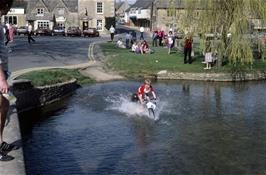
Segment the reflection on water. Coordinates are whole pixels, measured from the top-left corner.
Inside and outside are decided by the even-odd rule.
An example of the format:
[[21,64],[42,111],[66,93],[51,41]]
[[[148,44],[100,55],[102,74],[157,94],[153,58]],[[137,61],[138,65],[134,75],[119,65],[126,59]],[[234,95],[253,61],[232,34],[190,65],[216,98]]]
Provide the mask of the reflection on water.
[[[208,174],[266,174],[266,91],[266,82],[224,83],[167,81],[154,84],[160,99],[160,120],[156,122],[135,111],[135,106],[128,101],[132,93],[136,91],[140,83],[120,81],[94,85],[79,89],[75,95],[59,105],[59,110],[52,109],[34,112],[21,115],[23,136],[27,173],[31,175],[54,175],[61,174],[65,175],[72,174],[80,175],[125,174]],[[30,121],[32,125],[24,125]]]

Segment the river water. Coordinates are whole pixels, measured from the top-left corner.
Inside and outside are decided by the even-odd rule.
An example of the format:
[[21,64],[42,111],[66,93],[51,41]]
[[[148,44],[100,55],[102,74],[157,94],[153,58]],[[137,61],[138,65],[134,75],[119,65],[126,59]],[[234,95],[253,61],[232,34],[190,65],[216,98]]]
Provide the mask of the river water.
[[146,114],[141,107],[129,101],[131,93],[137,89],[140,83],[131,81],[119,81],[93,85],[81,88],[73,95],[64,101],[44,109],[29,112],[20,115],[23,139],[25,161],[28,175],[103,175],[107,174],[122,175],[140,174],[163,175],[168,174],[179,175],[211,175],[266,174],[266,82],[228,83],[197,82],[181,81],[161,81],[153,85],[157,92],[159,97],[158,107],[156,113],[160,120],[155,121]]

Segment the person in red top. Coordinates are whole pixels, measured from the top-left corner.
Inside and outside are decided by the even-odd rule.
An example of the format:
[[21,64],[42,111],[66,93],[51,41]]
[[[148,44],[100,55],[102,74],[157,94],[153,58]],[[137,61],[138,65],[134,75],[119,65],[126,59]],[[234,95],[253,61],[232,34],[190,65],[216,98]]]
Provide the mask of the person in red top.
[[152,86],[151,85],[151,80],[147,79],[146,79],[144,83],[144,84],[141,85],[138,90],[137,95],[141,104],[144,104],[145,97],[146,99],[147,97],[152,99],[156,99],[156,95],[154,90]]
[[[192,41],[193,43],[192,37],[186,37],[184,45],[184,65],[185,63],[186,65],[187,61],[190,65],[192,62],[191,54],[192,50]],[[187,60],[187,55],[188,57],[188,61]]]

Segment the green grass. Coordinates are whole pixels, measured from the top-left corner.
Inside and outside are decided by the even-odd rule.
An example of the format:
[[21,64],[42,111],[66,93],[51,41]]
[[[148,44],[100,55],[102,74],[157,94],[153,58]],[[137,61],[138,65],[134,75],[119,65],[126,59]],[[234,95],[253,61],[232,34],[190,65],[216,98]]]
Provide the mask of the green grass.
[[95,81],[91,79],[80,74],[78,70],[76,69],[48,69],[50,70],[33,71],[22,75],[15,79],[27,79],[31,81],[34,86],[39,86],[50,85],[65,82],[70,80],[74,78],[77,79],[77,83],[80,85],[92,83],[96,82]]
[[[143,55],[139,54],[135,54],[131,52],[127,49],[116,48],[114,43],[104,43],[100,45],[106,57],[107,57],[106,66],[107,69],[111,69],[118,72],[123,75],[129,78],[140,78],[146,75],[153,75],[162,70],[166,70],[172,72],[192,72],[197,73],[210,72],[215,73],[226,72],[230,73],[233,72],[234,68],[233,66],[227,65],[220,68],[214,67],[210,70],[205,70],[203,69],[205,65],[200,62],[204,59],[198,47],[198,45],[194,45],[195,55],[193,64],[183,64],[183,54],[182,52],[174,50],[169,56],[167,48],[158,47],[153,49],[156,51],[152,54],[145,54]],[[266,62],[259,61],[255,61],[253,65],[253,70],[266,70]],[[250,70],[245,67],[245,68],[241,70]]]

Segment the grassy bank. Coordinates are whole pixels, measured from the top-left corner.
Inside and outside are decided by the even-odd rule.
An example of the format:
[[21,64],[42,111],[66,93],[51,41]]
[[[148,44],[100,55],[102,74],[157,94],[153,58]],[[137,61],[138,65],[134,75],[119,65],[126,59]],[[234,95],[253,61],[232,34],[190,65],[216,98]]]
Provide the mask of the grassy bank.
[[[224,72],[231,73],[236,69],[229,65],[224,66],[220,68],[214,67],[210,70],[205,70],[203,69],[205,65],[202,62],[204,58],[201,53],[198,47],[194,47],[195,51],[195,57],[192,59],[194,60],[192,64],[183,64],[183,53],[174,49],[169,56],[167,48],[158,47],[153,49],[156,51],[152,54],[145,54],[143,55],[139,54],[135,54],[131,52],[127,49],[116,48],[114,43],[104,43],[100,45],[107,59],[106,62],[106,68],[118,72],[122,75],[129,78],[136,78],[146,76],[153,75],[157,73],[162,70],[165,70],[173,72],[190,72],[201,73],[205,72],[218,73]],[[259,60],[256,60],[253,65],[252,70],[246,67],[241,67],[237,69],[237,71],[241,70],[245,71],[264,70],[266,69],[266,63]]]
[[48,85],[65,82],[70,80],[74,78],[77,79],[77,83],[80,85],[94,83],[95,81],[91,79],[80,74],[78,70],[76,69],[51,69],[47,70],[33,71],[22,75],[15,79],[26,79],[31,80],[33,85],[36,86],[41,86]]

